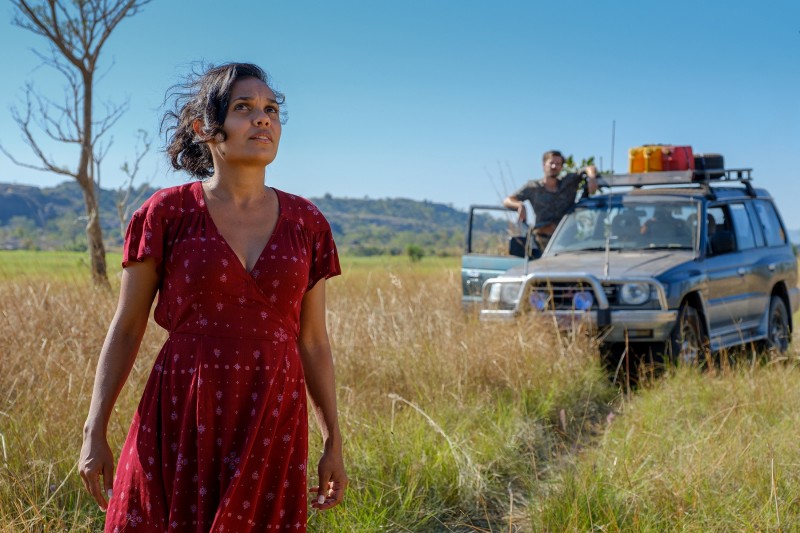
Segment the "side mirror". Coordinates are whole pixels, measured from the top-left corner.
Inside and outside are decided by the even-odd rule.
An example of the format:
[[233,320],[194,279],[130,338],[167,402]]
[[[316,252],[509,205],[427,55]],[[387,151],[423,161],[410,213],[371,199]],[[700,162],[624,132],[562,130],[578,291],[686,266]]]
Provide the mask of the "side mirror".
[[517,235],[509,238],[508,252],[510,256],[521,257],[525,257],[525,247],[526,235]]
[[736,248],[735,240],[732,232],[725,230],[717,230],[711,237],[710,243],[711,245],[711,250],[714,255],[718,255],[734,251]]
[[[508,251],[509,255],[522,258],[525,258],[526,242],[526,235],[510,236]],[[534,245],[530,252],[528,259],[538,259],[541,255],[541,249],[540,251],[534,242]]]

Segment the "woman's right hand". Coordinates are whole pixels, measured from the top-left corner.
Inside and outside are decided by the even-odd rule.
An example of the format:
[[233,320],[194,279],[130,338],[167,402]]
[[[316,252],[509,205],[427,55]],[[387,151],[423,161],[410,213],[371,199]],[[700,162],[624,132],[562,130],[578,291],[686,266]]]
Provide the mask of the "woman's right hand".
[[[79,472],[85,486],[103,511],[107,511],[108,501],[112,494],[114,467],[114,457],[106,438],[104,434],[100,435],[85,431],[79,462]],[[100,481],[101,475],[103,479],[102,488]]]

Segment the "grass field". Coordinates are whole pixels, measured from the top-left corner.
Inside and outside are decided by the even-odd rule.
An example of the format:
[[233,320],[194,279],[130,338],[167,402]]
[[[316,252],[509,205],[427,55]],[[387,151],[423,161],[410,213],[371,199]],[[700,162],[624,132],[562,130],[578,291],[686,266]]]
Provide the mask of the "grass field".
[[[336,356],[340,415],[351,486],[343,505],[329,513],[310,515],[311,531],[554,531],[800,531],[800,450],[796,428],[800,426],[800,352],[795,342],[785,360],[763,363],[742,356],[736,364],[705,373],[681,368],[626,395],[610,383],[591,340],[580,334],[559,334],[545,322],[531,320],[509,325],[484,325],[460,311],[458,259],[427,258],[413,264],[406,258],[343,258],[344,276],[329,281],[329,329]],[[116,303],[116,295],[89,287],[87,267],[80,254],[0,251],[0,531],[96,531],[102,529],[102,515],[84,492],[75,469],[87,409],[96,359]],[[154,358],[166,335],[151,323],[130,379],[119,399],[108,432],[114,448],[120,447]],[[116,287],[119,257],[111,255],[112,285]]]

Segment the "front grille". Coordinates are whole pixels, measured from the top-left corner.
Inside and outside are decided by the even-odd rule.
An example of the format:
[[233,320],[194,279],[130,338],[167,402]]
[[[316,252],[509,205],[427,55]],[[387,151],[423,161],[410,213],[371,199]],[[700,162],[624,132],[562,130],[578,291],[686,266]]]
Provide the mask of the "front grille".
[[[532,283],[527,294],[528,301],[532,307],[542,310],[574,310],[576,307],[574,299],[575,295],[581,292],[588,292],[592,294],[594,301],[591,307],[596,309],[599,299],[592,285],[578,281],[556,282],[541,281]],[[651,309],[659,308],[658,298],[654,294],[646,304],[634,306],[620,302],[620,282],[607,282],[601,284],[604,293],[610,308],[625,309]]]
[[[578,282],[543,282],[541,283],[534,283],[530,285],[529,301],[535,306],[542,310],[571,310],[575,308],[574,303],[574,298],[576,294],[583,292],[587,292],[591,293],[596,303],[597,297],[591,285]],[[611,304],[611,296],[608,291],[610,290],[616,298],[616,290],[614,286],[611,286],[607,289],[603,287]]]

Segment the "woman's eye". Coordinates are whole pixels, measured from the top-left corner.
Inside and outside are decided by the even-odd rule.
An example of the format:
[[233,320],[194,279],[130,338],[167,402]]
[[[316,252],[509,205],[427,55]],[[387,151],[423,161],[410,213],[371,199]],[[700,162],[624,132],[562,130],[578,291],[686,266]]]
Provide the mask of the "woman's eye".
[[234,110],[242,110],[247,109],[247,105],[242,103],[239,103],[234,105]]
[[280,111],[276,108],[271,106],[269,108],[268,106],[265,110],[266,113],[277,113]]

